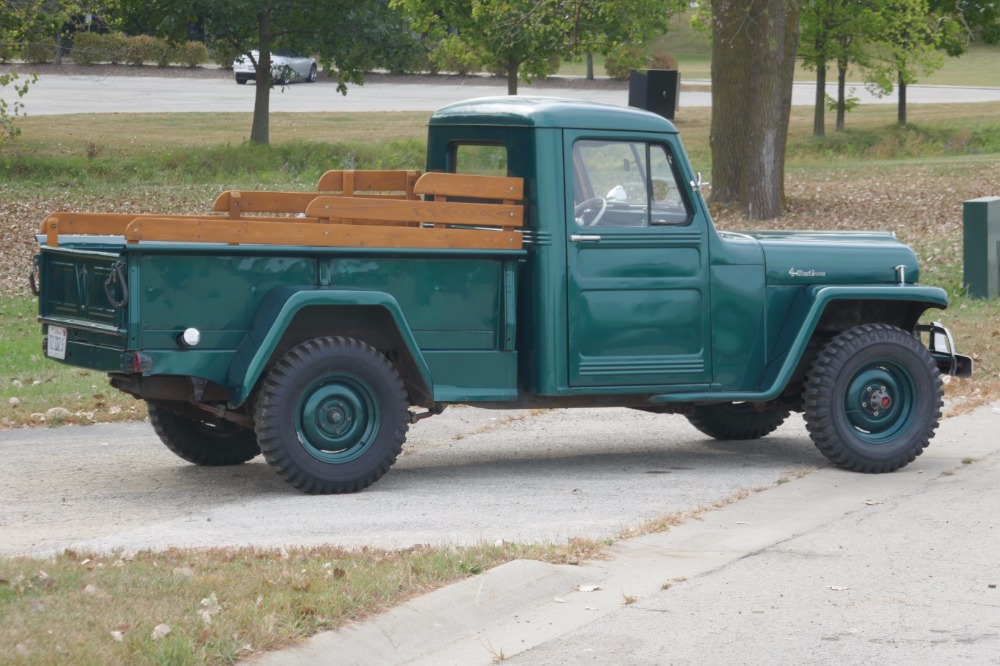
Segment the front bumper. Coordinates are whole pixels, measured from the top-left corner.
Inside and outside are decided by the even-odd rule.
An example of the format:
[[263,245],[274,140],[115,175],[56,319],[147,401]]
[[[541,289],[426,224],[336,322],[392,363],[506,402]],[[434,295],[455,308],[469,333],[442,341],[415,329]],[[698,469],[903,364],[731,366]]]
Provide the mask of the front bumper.
[[927,348],[941,373],[961,378],[971,377],[973,370],[973,361],[971,357],[954,353],[955,346],[951,332],[939,322],[934,322],[930,324],[915,326],[915,332],[919,336],[924,333],[928,333]]

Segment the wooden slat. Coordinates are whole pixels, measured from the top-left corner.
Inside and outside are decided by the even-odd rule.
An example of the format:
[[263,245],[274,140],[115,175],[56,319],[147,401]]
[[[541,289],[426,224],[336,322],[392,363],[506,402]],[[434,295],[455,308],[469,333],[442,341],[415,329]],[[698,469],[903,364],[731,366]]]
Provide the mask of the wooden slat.
[[430,172],[420,177],[414,188],[415,195],[492,199],[511,201],[519,201],[523,199],[523,179],[506,177]]
[[213,207],[213,211],[227,212],[232,217],[238,217],[242,214],[249,213],[303,213],[311,200],[320,195],[316,192],[279,192],[257,191],[236,191],[230,190],[220,194],[215,201]]
[[[123,235],[128,224],[135,219],[149,215],[126,213],[104,213],[64,212],[54,212],[46,217],[41,226],[40,233],[46,234],[46,245],[53,247],[58,246],[58,235]],[[194,216],[175,216],[179,217],[196,217]]]
[[294,222],[277,223],[243,219],[235,220],[213,217],[199,219],[187,218],[164,217],[135,219],[124,232],[128,243],[144,241],[198,242],[236,244],[293,245],[312,247],[430,248],[455,249],[488,249],[503,250],[520,249],[522,242],[520,231],[500,230],[416,228],[395,226],[389,227],[365,225],[329,225]]
[[[323,192],[345,192],[345,180],[354,186],[349,188],[352,195],[374,193],[400,193],[409,198],[414,198],[413,189],[422,172],[415,170],[331,170],[322,175],[316,189]],[[401,196],[393,194],[394,198]]]
[[523,207],[516,205],[466,203],[462,202],[414,201],[322,196],[313,200],[306,210],[308,216],[317,218],[350,219],[360,222],[370,220],[402,223],[415,222],[425,224],[447,224],[494,227],[520,227],[523,223]]

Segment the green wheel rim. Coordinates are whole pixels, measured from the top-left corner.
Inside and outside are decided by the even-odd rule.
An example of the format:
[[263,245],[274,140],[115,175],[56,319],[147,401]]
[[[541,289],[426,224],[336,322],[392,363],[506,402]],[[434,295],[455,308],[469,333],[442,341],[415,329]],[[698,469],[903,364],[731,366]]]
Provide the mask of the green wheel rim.
[[870,444],[879,445],[890,443],[901,433],[905,431],[915,419],[917,390],[912,376],[905,368],[891,361],[875,361],[862,366],[850,380],[845,394],[844,405],[847,420],[857,437]]
[[365,453],[372,445],[382,420],[378,400],[369,385],[354,375],[343,373],[332,373],[317,379],[304,391],[297,405],[295,426],[299,438],[305,450],[315,458],[325,463],[340,464],[351,462]]

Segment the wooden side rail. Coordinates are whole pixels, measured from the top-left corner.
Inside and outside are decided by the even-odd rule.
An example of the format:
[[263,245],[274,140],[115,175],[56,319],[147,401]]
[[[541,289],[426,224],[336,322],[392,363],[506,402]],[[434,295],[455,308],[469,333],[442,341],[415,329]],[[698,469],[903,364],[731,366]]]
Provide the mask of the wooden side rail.
[[523,207],[518,205],[473,203],[438,201],[414,201],[321,196],[313,200],[305,211],[307,215],[324,221],[349,219],[358,224],[392,224],[416,227],[423,225],[457,225],[483,227],[516,228],[523,226]]
[[523,199],[523,179],[519,178],[431,172],[420,177],[414,188],[415,194],[419,196],[425,195],[433,197],[437,200],[446,200],[450,197],[499,200],[509,204]]
[[239,218],[244,213],[296,214],[303,213],[311,200],[318,196],[318,192],[281,192],[229,190],[221,193],[214,202],[213,210],[227,213],[230,218]]
[[231,190],[221,193],[214,202],[213,211],[226,213],[231,218],[239,218],[246,214],[300,214],[304,212],[309,202],[321,193],[330,196],[334,195],[397,199],[416,199],[414,187],[421,175],[420,171],[360,170],[330,170],[320,178],[316,192],[245,191],[241,190]]
[[203,218],[155,217],[136,218],[125,230],[125,240],[131,244],[148,241],[223,243],[227,244],[294,245],[310,247],[486,249],[491,250],[521,249],[521,233],[503,230],[422,228],[391,226],[317,224],[298,220],[266,221],[245,218],[238,220],[209,216]]
[[[56,212],[47,216],[40,227],[40,232],[46,236],[46,245],[53,247],[57,246],[59,235],[99,235],[118,236],[123,235],[128,224],[137,218],[146,217],[163,217],[163,215],[119,213]],[[178,218],[197,216],[188,216],[178,215]]]
[[389,198],[415,199],[414,187],[422,172],[415,170],[331,170],[323,174],[318,182],[317,189],[322,192],[337,192],[345,196],[379,196]]

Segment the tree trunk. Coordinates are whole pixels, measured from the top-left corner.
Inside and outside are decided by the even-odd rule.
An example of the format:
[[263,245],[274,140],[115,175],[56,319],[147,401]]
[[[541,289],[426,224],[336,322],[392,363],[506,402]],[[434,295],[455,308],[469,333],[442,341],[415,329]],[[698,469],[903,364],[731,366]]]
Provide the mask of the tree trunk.
[[902,72],[898,72],[898,105],[897,120],[899,125],[903,126],[907,125],[906,100],[907,85],[904,79]]
[[823,137],[825,134],[825,120],[826,98],[825,90],[827,69],[825,60],[821,62],[817,60],[815,64],[817,73],[814,118],[813,135],[817,137]]
[[62,25],[57,30],[55,36],[55,41],[56,45],[54,57],[54,64],[60,67],[63,63],[63,47],[64,47],[62,31]]
[[739,200],[743,185],[747,130],[748,123],[742,108],[750,94],[748,65],[741,42],[744,32],[741,28],[740,13],[733,2],[713,2],[712,6],[711,111],[710,146],[712,155],[711,200],[717,203],[734,203]]
[[594,75],[593,54],[589,52],[586,55],[586,80],[594,80]]
[[772,219],[780,216],[784,209],[784,166],[798,30],[799,0],[718,0],[713,2],[712,91],[712,127],[710,135],[713,163],[713,202],[738,202],[744,214],[753,219]]
[[259,37],[259,52],[256,70],[256,84],[254,109],[250,139],[251,143],[265,145],[269,144],[269,96],[272,85],[271,68],[271,48],[272,36],[270,20],[270,16],[265,10],[257,14]]
[[508,95],[517,95],[518,85],[519,62],[514,56],[509,56],[507,63],[507,89]]
[[847,60],[838,61],[838,79],[836,131],[841,132],[845,130],[846,102],[846,77],[848,69]]

